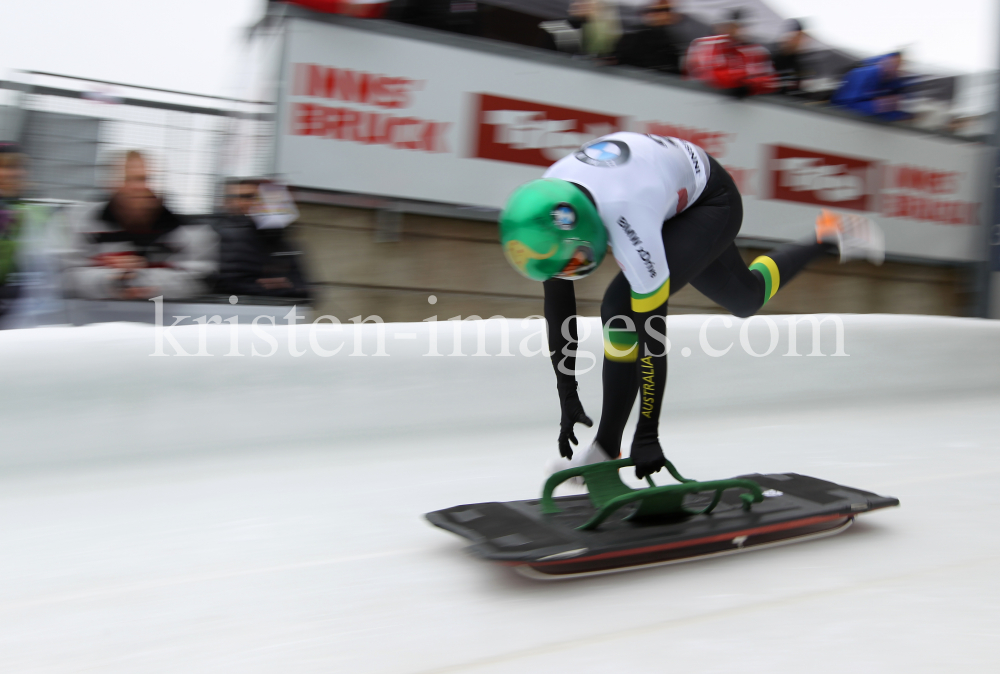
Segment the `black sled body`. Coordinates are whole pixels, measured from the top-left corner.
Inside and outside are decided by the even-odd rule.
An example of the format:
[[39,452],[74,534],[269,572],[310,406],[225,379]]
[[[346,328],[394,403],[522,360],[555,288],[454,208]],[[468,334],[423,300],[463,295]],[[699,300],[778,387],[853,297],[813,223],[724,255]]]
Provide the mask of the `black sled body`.
[[[683,496],[684,512],[641,518],[635,505],[618,508],[589,531],[578,528],[593,521],[601,503],[587,494],[542,499],[462,505],[426,514],[432,524],[470,540],[469,552],[478,557],[514,567],[521,574],[542,579],[554,579],[613,572],[735,553],[829,536],[844,531],[858,514],[899,504],[899,500],[797,474],[753,474],[726,482],[759,484],[756,498],[730,486],[711,493],[689,493]],[[634,494],[653,490],[628,490]],[[718,484],[687,482],[694,485]],[[708,507],[709,513],[696,512]]]

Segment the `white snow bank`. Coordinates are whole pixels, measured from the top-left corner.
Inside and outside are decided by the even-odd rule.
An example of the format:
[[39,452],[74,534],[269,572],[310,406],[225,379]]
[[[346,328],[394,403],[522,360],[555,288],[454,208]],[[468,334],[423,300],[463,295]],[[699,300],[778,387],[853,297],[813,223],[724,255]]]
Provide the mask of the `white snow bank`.
[[[122,324],[0,332],[0,426],[3,437],[0,466],[11,467],[185,452],[188,445],[224,450],[326,443],[334,450],[407,434],[424,438],[445,432],[546,425],[555,430],[559,415],[553,375],[546,355],[526,355],[542,348],[540,320],[460,323],[462,357],[455,354],[454,323],[321,326],[282,327],[213,325],[176,328],[170,333],[183,350],[203,356],[181,357],[153,326]],[[815,356],[810,316],[755,318],[745,330],[744,321],[716,316],[677,316],[669,318],[670,368],[664,423],[675,416],[791,405],[813,405],[852,401],[874,404],[913,397],[950,396],[1000,391],[1000,323],[979,320],[905,316],[853,315],[832,317],[822,323],[819,349]],[[588,318],[582,350],[595,356],[580,358],[582,398],[595,420],[600,410],[600,323]],[[789,320],[799,322],[794,357],[789,342]],[[508,332],[510,356],[501,356],[503,332]],[[384,348],[378,349],[378,332],[383,331]],[[838,323],[844,327],[838,344]]]

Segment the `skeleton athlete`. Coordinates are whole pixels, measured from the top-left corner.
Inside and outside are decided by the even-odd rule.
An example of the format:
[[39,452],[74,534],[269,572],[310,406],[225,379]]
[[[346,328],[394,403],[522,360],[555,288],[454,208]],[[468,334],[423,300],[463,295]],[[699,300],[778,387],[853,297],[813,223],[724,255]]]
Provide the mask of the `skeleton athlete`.
[[[865,258],[879,265],[885,255],[882,233],[871,221],[859,216],[843,216],[825,211],[817,219],[815,236],[806,242],[783,245],[746,266],[734,242],[743,221],[742,198],[732,178],[716,160],[698,147],[680,139],[620,131],[595,140],[549,167],[543,178],[520,186],[510,197],[500,217],[501,240],[508,259],[525,277],[544,282],[544,309],[561,407],[559,445],[561,469],[617,458],[621,453],[622,434],[636,397],[640,396],[639,417],[630,452],[640,479],[666,465],[658,437],[658,422],[666,379],[665,321],[670,294],[689,284],[739,318],[753,316],[812,259],[839,249],[841,260]],[[591,273],[602,261],[609,243],[621,271],[606,289],[600,312],[604,327],[603,408],[595,440],[587,450],[574,455],[575,423],[593,426],[579,399],[575,374],[575,352],[567,348],[577,340],[575,295],[572,281]]]

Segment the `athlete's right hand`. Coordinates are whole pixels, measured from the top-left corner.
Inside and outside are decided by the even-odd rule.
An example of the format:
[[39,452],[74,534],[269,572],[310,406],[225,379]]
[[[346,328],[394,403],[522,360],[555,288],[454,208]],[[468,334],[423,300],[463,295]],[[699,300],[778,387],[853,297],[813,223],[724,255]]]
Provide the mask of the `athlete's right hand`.
[[579,444],[574,431],[575,423],[582,423],[588,427],[593,427],[593,422],[586,414],[578,397],[576,382],[572,381],[572,385],[559,384],[558,389],[560,398],[561,412],[560,432],[558,442],[560,454],[567,459],[571,459],[573,455],[572,445]]

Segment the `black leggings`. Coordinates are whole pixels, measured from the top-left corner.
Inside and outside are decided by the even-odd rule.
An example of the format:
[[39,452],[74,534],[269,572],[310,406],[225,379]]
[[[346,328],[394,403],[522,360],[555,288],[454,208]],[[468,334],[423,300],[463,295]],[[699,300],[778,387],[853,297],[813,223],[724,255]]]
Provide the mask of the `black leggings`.
[[[834,248],[828,244],[814,243],[788,244],[768,253],[748,268],[734,242],[741,227],[743,215],[742,198],[731,176],[714,158],[709,157],[710,177],[703,193],[692,206],[663,225],[662,238],[670,273],[670,288],[672,295],[689,283],[706,296],[738,317],[753,316],[779,288],[789,281],[810,261]],[[611,457],[619,456],[622,432],[634,402],[638,388],[638,376],[635,362],[605,357],[603,369],[604,403],[596,440]],[[601,307],[602,322],[606,327],[614,316],[626,316],[636,321],[631,309],[630,286],[623,273],[619,273],[606,290]],[[618,328],[620,321],[609,327]]]

